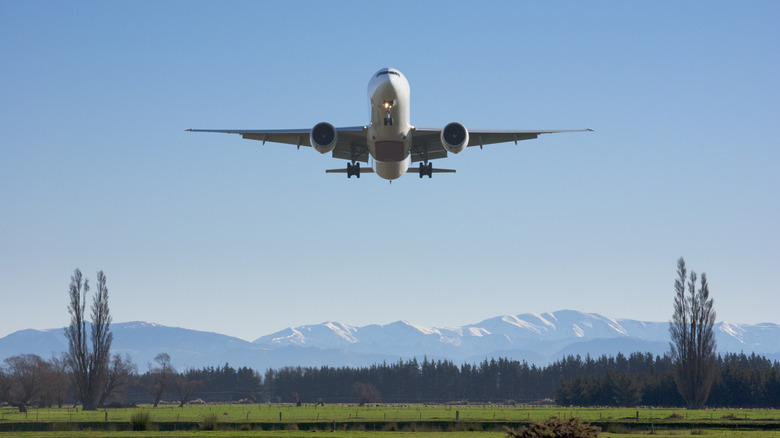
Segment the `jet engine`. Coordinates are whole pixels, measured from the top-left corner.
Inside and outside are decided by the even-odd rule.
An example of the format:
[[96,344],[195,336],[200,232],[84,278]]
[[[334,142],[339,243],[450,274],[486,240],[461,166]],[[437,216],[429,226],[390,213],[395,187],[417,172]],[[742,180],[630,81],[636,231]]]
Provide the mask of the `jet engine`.
[[447,151],[457,154],[468,146],[469,136],[467,129],[461,123],[453,122],[445,126],[442,130],[440,136],[442,144]]
[[333,150],[337,143],[337,132],[333,125],[326,122],[321,122],[313,127],[310,133],[310,143],[314,149],[323,154]]

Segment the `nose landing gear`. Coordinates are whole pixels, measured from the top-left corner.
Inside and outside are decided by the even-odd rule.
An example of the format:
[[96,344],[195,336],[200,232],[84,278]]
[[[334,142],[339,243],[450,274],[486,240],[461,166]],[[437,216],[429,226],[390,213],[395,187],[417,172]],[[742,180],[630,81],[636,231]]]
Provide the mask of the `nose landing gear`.
[[392,102],[387,101],[385,102],[384,103],[384,108],[386,111],[386,116],[384,120],[384,125],[387,126],[392,126],[393,124],[393,119],[391,115],[391,110],[393,105]]

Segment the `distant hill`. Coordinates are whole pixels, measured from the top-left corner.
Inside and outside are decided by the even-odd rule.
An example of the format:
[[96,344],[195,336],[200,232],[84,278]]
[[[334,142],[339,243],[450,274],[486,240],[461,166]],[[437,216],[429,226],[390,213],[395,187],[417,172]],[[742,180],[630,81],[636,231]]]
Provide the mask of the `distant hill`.
[[[500,316],[477,323],[453,328],[426,327],[402,321],[389,324],[358,327],[332,322],[288,328],[259,338],[252,342],[220,334],[139,322],[116,323],[111,325],[114,336],[113,352],[130,355],[141,372],[161,352],[168,353],[177,369],[224,365],[247,366],[259,371],[286,366],[367,366],[375,363],[392,362],[413,357],[474,363],[489,358],[505,357],[543,365],[567,355],[592,356],[626,354],[639,351],[662,356],[669,348],[668,322],[648,322],[604,317],[599,314],[562,310],[549,313]],[[719,353],[730,352],[756,353],[780,361],[780,325],[768,323],[752,325],[721,322],[715,326]],[[33,353],[47,358],[68,348],[63,329],[36,330],[27,328],[0,339],[0,359],[23,353]]]

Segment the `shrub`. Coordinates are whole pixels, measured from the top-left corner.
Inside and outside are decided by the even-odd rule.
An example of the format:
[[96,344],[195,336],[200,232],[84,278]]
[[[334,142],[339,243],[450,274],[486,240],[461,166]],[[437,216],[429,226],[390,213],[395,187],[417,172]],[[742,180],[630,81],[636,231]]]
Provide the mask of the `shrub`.
[[565,421],[560,420],[558,417],[551,417],[549,420],[536,422],[529,427],[524,426],[517,430],[505,427],[506,435],[507,438],[593,438],[599,437],[601,428],[582,422],[580,418],[573,417]]
[[144,431],[148,430],[151,422],[150,417],[150,413],[147,411],[137,411],[132,414],[130,418],[131,426],[133,431]]
[[209,413],[211,414],[204,415],[201,422],[200,426],[202,430],[210,431],[214,431],[219,429],[219,419],[217,415],[213,413]]
[[393,422],[394,423],[386,423],[381,429],[382,432],[394,432],[398,431],[398,424]]

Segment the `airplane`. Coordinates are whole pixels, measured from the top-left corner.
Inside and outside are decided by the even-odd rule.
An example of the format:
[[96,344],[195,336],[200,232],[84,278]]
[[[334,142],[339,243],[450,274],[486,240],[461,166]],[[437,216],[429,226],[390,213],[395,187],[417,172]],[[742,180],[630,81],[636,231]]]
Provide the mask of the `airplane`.
[[[408,173],[418,173],[419,177],[427,176],[431,178],[433,173],[455,173],[452,169],[435,168],[428,161],[447,157],[449,153],[458,154],[467,147],[508,142],[535,139],[539,134],[594,131],[592,129],[546,130],[470,130],[455,121],[442,128],[412,126],[410,122],[410,85],[406,78],[399,70],[392,68],[383,68],[373,75],[368,85],[368,95],[370,107],[370,125],[346,127],[335,127],[330,123],[322,122],[309,129],[255,130],[230,130],[190,129],[186,131],[239,134],[246,139],[295,145],[299,150],[301,146],[312,147],[321,154],[330,153],[333,158],[348,160],[346,168],[326,170],[326,173],[346,173],[348,179],[355,175],[358,179],[362,173],[375,173],[381,178],[392,181]],[[361,167],[359,163],[369,163],[369,156],[373,163],[370,168]],[[415,168],[409,164],[418,162],[419,166]]]

